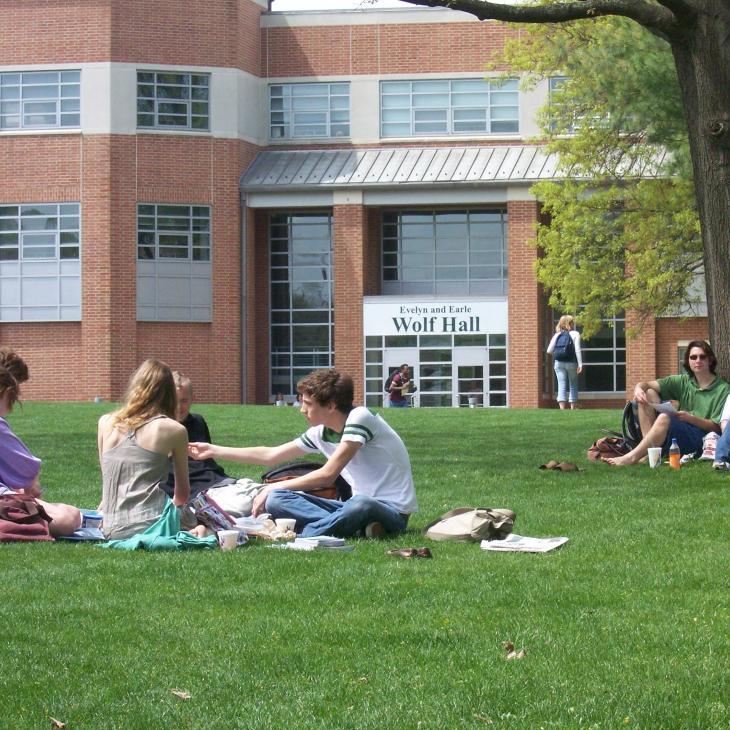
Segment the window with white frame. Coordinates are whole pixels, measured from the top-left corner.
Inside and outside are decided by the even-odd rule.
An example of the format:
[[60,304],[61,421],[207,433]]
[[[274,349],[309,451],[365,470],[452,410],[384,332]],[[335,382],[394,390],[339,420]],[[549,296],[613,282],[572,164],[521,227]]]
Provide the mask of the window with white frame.
[[321,137],[331,138],[350,137],[350,82],[336,82],[334,83],[312,83],[276,84],[269,87],[270,139],[283,139]]
[[272,215],[269,224],[270,267],[271,355],[270,364],[271,394],[294,394],[297,381],[315,368],[331,367],[334,357],[334,321],[332,267],[332,216],[327,213],[308,212],[294,213],[281,212]]
[[413,210],[384,212],[382,216],[382,262],[383,294],[480,295],[503,296],[507,294],[508,276],[507,232],[507,212],[503,210]]
[[137,204],[137,316],[139,320],[166,321],[210,321],[212,313],[211,226],[211,206],[159,204]]
[[58,71],[40,71],[6,72],[0,73],[0,130],[58,128],[72,128],[80,126],[80,70],[60,70]]
[[80,257],[81,238],[80,223],[80,207],[78,203],[44,203],[40,204],[0,204],[0,321],[40,320],[45,321],[81,319],[81,280]]
[[514,133],[519,131],[519,96],[517,80],[489,81],[482,79],[447,79],[443,80],[424,80],[382,81],[380,87],[381,137],[427,136],[445,134],[483,134]]
[[210,74],[164,71],[137,71],[137,128],[154,128],[205,131],[209,130],[209,100]]

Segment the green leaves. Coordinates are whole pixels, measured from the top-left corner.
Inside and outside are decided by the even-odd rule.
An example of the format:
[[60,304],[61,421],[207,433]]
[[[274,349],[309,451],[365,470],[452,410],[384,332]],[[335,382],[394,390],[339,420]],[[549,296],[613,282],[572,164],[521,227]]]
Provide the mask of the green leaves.
[[586,337],[598,331],[601,319],[632,309],[642,318],[677,313],[679,306],[691,300],[702,268],[702,248],[691,180],[687,134],[673,62],[668,46],[633,22],[617,17],[600,17],[590,22],[521,26],[519,38],[509,43],[502,63],[525,74],[525,86],[555,75],[566,78],[551,91],[551,103],[539,116],[548,148],[560,156],[560,172],[568,178],[566,182],[544,182],[533,187],[533,193],[543,202],[547,224],[539,226],[536,244],[543,254],[536,265],[536,276],[549,292],[551,306],[578,313]]

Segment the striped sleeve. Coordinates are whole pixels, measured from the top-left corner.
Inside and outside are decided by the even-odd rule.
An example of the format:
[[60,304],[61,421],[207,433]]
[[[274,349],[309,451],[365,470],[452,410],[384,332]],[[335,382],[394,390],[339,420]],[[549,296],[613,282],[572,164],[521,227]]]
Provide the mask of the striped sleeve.
[[312,429],[311,429],[298,437],[297,441],[297,445],[302,451],[312,453],[321,453],[313,438]]
[[371,423],[369,423],[370,418],[366,417],[370,415],[367,410],[362,409],[363,413],[368,415],[364,418],[360,418],[347,422],[344,429],[342,439],[344,441],[352,441],[364,444],[372,440],[374,436]]

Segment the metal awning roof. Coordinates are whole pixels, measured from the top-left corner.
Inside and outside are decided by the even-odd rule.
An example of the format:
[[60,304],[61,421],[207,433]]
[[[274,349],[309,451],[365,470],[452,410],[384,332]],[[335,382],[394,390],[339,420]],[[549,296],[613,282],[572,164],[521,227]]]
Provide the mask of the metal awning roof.
[[280,151],[274,150],[260,152],[246,172],[241,176],[240,187],[244,192],[355,188],[398,188],[402,186],[437,186],[529,183],[556,178],[557,157],[536,146],[505,146],[490,147],[400,147],[396,148]]

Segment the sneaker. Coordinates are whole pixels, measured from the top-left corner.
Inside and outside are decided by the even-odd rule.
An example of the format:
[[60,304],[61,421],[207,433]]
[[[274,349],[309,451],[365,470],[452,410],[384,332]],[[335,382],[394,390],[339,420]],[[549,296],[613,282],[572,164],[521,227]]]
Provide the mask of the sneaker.
[[380,539],[385,535],[385,531],[381,523],[377,522],[372,522],[367,525],[365,529],[365,537],[368,539]]
[[730,471],[730,463],[725,461],[719,460],[714,460],[713,463],[713,469],[721,471]]

